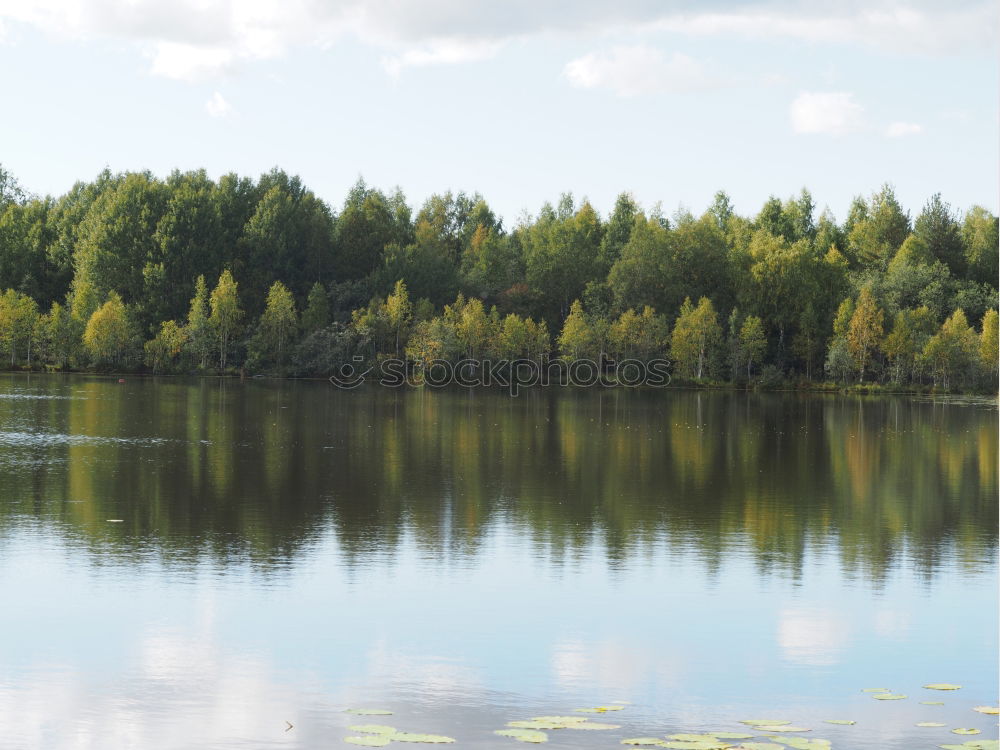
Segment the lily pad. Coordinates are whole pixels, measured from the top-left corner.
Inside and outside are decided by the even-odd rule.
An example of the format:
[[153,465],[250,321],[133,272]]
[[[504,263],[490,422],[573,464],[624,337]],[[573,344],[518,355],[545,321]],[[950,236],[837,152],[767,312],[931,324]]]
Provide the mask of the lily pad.
[[345,712],[358,715],[392,715],[393,712],[389,710],[366,708],[348,708]]
[[508,722],[506,726],[516,728],[539,731],[542,730],[554,730],[566,728],[571,724],[564,722],[529,720],[517,720]]
[[770,739],[775,739],[797,750],[829,750],[831,742],[823,739],[808,739],[800,737],[775,737],[771,736]]
[[827,723],[839,725],[852,725],[856,724],[856,721],[852,720],[838,719],[833,720],[824,720],[824,723]]
[[721,741],[703,740],[693,741],[671,740],[663,743],[663,747],[675,750],[724,750],[732,745]]
[[923,705],[934,705],[941,706],[945,705],[944,702],[940,701],[921,701],[919,702]]
[[872,697],[879,700],[900,700],[905,699],[909,696],[903,694],[882,693],[878,694],[873,694]]
[[811,731],[810,728],[788,725],[758,725],[756,728],[761,732],[804,732]]
[[537,744],[547,742],[549,738],[545,732],[533,730],[513,728],[509,729],[495,730],[494,734],[501,736],[509,737],[522,742],[533,743]]
[[995,715],[1000,714],[1000,707],[984,706],[978,706],[973,708],[973,710],[984,714]]
[[723,732],[711,732],[710,735],[720,739],[750,739],[755,735],[737,732],[721,731]]
[[761,726],[778,726],[791,724],[791,721],[785,720],[763,719],[752,719],[748,720],[740,720],[740,722],[754,727]]
[[767,742],[750,742],[748,743],[743,743],[739,746],[740,750],[785,750],[783,745]]
[[973,735],[980,734],[982,730],[971,728],[958,728],[951,730],[953,733],[961,735]]
[[864,688],[861,692],[875,693],[886,692],[890,692],[889,689],[883,688]]
[[636,746],[662,746],[666,744],[663,740],[653,737],[639,737],[637,738],[629,738],[621,740],[621,744]]
[[350,744],[372,747],[379,747],[389,745],[390,741],[387,735],[381,734],[372,734],[374,735],[352,736],[345,737],[344,741]]
[[920,722],[916,723],[916,727],[943,727],[947,725],[944,723],[934,722]]
[[714,741],[718,738],[714,734],[700,733],[678,733],[676,734],[668,735],[667,739],[672,740],[676,740],[692,742],[710,741]]
[[936,690],[949,691],[961,689],[961,685],[946,683],[935,683],[922,686],[927,689],[932,689]]
[[371,724],[366,724],[364,725],[352,725],[347,728],[351,731],[364,733],[381,734],[392,734],[396,732],[396,728],[387,725]]
[[604,713],[610,711],[624,710],[624,705],[618,705],[606,705],[593,707],[573,709],[575,712],[586,713]]
[[531,721],[567,724],[577,723],[589,721],[587,717],[577,716],[545,715],[547,716],[540,716],[532,717]]
[[381,735],[388,736],[392,741],[419,743],[436,744],[454,743],[455,739],[447,736],[430,734],[403,732],[396,732],[391,735]]
[[608,730],[621,728],[621,725],[617,725],[613,724],[600,722],[585,721],[583,722],[574,723],[564,726],[568,729],[589,730]]

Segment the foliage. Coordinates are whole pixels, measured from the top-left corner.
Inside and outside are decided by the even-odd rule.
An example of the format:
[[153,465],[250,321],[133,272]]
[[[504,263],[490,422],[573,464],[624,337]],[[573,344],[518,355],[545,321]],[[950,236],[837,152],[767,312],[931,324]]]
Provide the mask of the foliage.
[[707,367],[713,348],[721,342],[722,333],[713,304],[708,298],[702,296],[697,307],[692,306],[690,299],[685,299],[674,327],[671,338],[671,352],[676,366],[690,377],[700,379],[707,374]]
[[[837,378],[917,386],[935,383],[972,388],[993,387],[995,372],[979,353],[960,374],[938,339],[925,359],[924,349],[957,308],[963,310],[981,343],[997,306],[998,218],[980,205],[958,213],[939,194],[931,197],[912,221],[889,185],[853,201],[842,225],[805,190],[785,199],[770,197],[755,215],[740,216],[722,190],[700,216],[683,209],[667,220],[657,205],[644,210],[628,192],[619,195],[608,217],[568,193],[508,230],[481,195],[449,192],[430,196],[414,214],[400,191],[383,192],[358,180],[337,213],[292,176],[276,169],[253,179],[229,173],[214,181],[202,170],[172,173],[163,180],[147,172],[114,174],[107,170],[58,197],[30,197],[7,171],[0,172],[0,357],[11,367],[142,367],[142,339],[152,340],[148,368],[167,370],[319,371],[318,342],[343,338],[330,332],[333,320],[348,326],[368,358],[419,352],[418,358],[512,355],[539,357],[550,349],[549,329],[559,334],[562,355],[652,359],[674,347],[677,372],[692,378],[725,375],[733,380],[765,372],[810,380],[821,363],[832,365]],[[121,352],[85,345],[85,329],[114,292],[132,337]],[[726,320],[726,336],[692,334],[694,307],[677,316],[687,298],[710,300],[717,324]],[[204,280],[220,279],[212,291]]]

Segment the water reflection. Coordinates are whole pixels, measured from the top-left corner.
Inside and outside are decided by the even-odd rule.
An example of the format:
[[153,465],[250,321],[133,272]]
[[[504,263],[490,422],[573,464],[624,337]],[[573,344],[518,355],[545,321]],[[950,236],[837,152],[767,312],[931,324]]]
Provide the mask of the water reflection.
[[[995,404],[733,393],[534,392],[516,400],[490,393],[338,391],[322,383],[11,377],[0,379],[0,722],[11,747],[336,747],[354,719],[342,711],[349,705],[389,706],[395,727],[459,736],[463,747],[498,747],[491,732],[508,720],[621,700],[632,701],[620,733],[552,734],[551,747],[609,747],[625,736],[740,728],[736,719],[777,713],[816,727],[826,718],[853,718],[866,733],[822,726],[814,733],[851,749],[930,746],[915,721],[934,719],[993,731],[994,719],[971,712],[971,706],[996,701],[996,664],[997,420]],[[922,683],[953,680],[967,686],[934,717],[918,703]],[[874,685],[899,689],[914,700],[884,703],[859,692]]]
[[[294,564],[297,554],[328,527],[335,529],[347,566],[367,564],[373,556],[393,555],[407,529],[428,556],[445,561],[476,556],[489,535],[506,528],[531,539],[537,555],[552,566],[571,565],[590,545],[599,545],[611,566],[638,563],[653,547],[696,551],[709,571],[717,571],[731,554],[750,555],[760,573],[799,576],[807,550],[835,546],[845,573],[875,582],[902,561],[928,579],[952,555],[971,570],[993,563],[996,541],[997,433],[994,409],[899,400],[764,394],[535,392],[517,400],[486,393],[338,391],[325,384],[134,380],[124,385],[99,379],[7,378],[0,408],[0,534],[29,518],[42,519],[91,546],[103,560],[111,553],[127,564],[153,545],[181,565],[208,553],[220,561],[251,559],[263,569]],[[107,518],[123,518],[121,528],[108,528]]]

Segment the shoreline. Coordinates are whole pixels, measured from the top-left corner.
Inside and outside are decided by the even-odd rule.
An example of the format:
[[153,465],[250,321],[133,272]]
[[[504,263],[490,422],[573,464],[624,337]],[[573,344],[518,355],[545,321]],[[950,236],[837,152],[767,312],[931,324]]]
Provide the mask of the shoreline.
[[[548,385],[522,384],[517,389],[531,392],[555,387],[580,391],[598,388],[605,390],[624,390],[648,392],[663,391],[720,391],[754,393],[797,393],[801,394],[927,396],[973,396],[1000,400],[1000,393],[971,390],[941,390],[933,387],[909,388],[895,388],[889,385],[871,384],[840,385],[832,383],[783,383],[774,387],[720,382],[684,382],[657,387],[621,385],[611,382],[599,385],[557,384]],[[91,377],[122,380],[127,378],[154,379],[209,379],[233,381],[248,381],[331,382],[331,377],[273,375],[261,373],[242,375],[235,373],[216,374],[200,373],[172,373],[166,374],[143,372],[115,371],[105,372],[81,370],[30,370],[0,369],[1,375],[55,376]],[[427,389],[438,391],[478,391],[499,392],[510,391],[509,386],[474,385],[464,386],[459,384],[429,385],[422,383],[408,383],[409,390]],[[402,386],[384,385],[374,380],[363,384],[368,387],[379,386],[388,390],[401,390]]]

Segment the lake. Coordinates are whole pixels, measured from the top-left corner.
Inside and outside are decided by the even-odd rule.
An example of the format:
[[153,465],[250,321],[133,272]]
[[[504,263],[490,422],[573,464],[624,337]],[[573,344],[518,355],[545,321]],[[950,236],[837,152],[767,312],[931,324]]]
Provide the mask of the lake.
[[[620,748],[621,738],[747,729],[740,719],[787,719],[842,749],[930,748],[971,739],[950,733],[957,726],[983,730],[975,739],[997,738],[997,718],[972,711],[998,697],[998,414],[995,400],[719,392],[537,389],[513,398],[500,393],[366,388],[343,392],[324,382],[6,375],[0,383],[0,745],[17,748],[347,748],[348,725],[371,722],[454,737],[461,748],[524,747],[492,732],[512,721],[600,705],[625,708],[588,717],[620,729],[548,731],[550,747]],[[866,688],[887,688],[907,698],[876,701]],[[349,708],[392,710],[392,716],[357,716]],[[947,693],[921,687],[943,681],[963,686]]]

